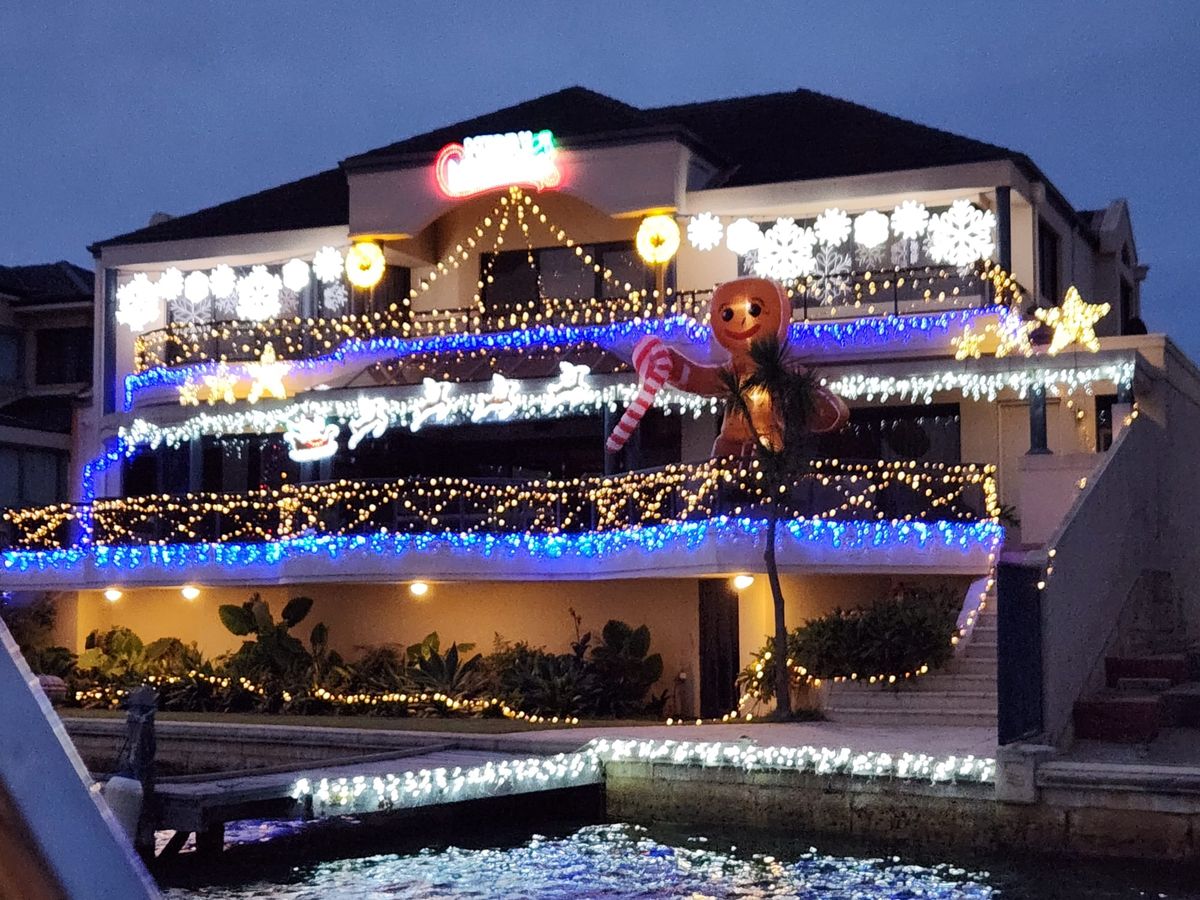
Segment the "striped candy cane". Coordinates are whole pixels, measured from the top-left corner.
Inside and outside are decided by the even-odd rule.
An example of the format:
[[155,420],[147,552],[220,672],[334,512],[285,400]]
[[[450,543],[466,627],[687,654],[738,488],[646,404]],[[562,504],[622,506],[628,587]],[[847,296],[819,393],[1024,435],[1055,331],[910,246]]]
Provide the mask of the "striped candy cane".
[[644,337],[635,345],[632,362],[640,378],[639,390],[606,442],[606,450],[611,453],[616,453],[623,447],[635,430],[647,411],[653,404],[655,397],[671,373],[671,358],[663,342],[655,336],[649,335]]

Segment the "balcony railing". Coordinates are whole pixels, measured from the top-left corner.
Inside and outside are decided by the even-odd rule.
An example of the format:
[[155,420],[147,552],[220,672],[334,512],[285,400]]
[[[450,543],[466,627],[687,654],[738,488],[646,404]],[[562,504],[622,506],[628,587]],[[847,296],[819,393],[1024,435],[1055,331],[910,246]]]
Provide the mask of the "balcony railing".
[[[711,290],[672,292],[663,298],[641,293],[621,298],[546,298],[507,304],[502,308],[415,311],[394,305],[386,310],[335,318],[291,317],[258,322],[230,320],[174,325],[137,336],[135,348],[135,371],[213,361],[237,362],[257,360],[269,342],[281,359],[307,359],[328,354],[348,339],[414,339],[465,333],[488,334],[532,326],[554,327],[600,325],[681,315],[706,324]],[[1020,292],[1016,284],[998,269],[981,267],[979,271],[963,274],[952,268],[887,269],[836,274],[836,282],[810,275],[791,288],[794,318],[801,321],[891,315],[990,305]]]
[[[761,516],[765,476],[757,461],[715,460],[704,463],[575,480],[511,481],[458,478],[415,478],[314,483],[244,494],[157,495],[5,511],[0,550],[43,551],[88,545],[144,545],[211,543],[260,543],[312,535],[339,536],[381,533],[428,534],[576,534],[691,522],[721,516]],[[793,480],[782,496],[786,516],[831,519],[979,521],[996,515],[995,469],[991,466],[821,460]]]

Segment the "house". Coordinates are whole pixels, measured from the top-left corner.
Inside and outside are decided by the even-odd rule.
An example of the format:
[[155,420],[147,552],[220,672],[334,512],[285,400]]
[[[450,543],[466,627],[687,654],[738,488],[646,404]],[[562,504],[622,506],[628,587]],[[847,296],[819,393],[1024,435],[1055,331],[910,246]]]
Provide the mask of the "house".
[[[340,650],[427,634],[489,646],[495,635],[565,649],[575,614],[591,629],[611,618],[649,624],[676,716],[721,715],[738,702],[732,679],[771,628],[757,473],[749,462],[709,459],[721,401],[666,389],[620,453],[605,453],[605,440],[638,386],[630,349],[646,333],[710,360],[708,308],[714,285],[751,273],[782,281],[791,303],[790,347],[852,408],[848,428],[822,438],[778,545],[790,622],[879,598],[900,582],[951,585],[964,599],[959,657],[900,696],[836,684],[827,702],[834,719],[994,723],[1012,691],[1033,690],[1010,731],[1070,739],[1074,702],[1101,687],[1096,674],[1119,621],[1148,585],[1194,597],[1184,512],[1194,500],[1183,437],[1195,427],[1196,370],[1165,336],[1144,333],[1139,259],[1126,203],[1078,211],[1026,155],[805,90],[648,109],[573,87],[349,158],[325,172],[95,243],[95,392],[81,443],[77,506],[10,511],[5,584],[57,591],[63,638],[77,647],[91,629],[124,623],[149,639],[174,633],[215,654],[236,645],[215,616],[218,604],[307,593]],[[997,664],[996,567],[1025,617],[1011,626],[1041,666]],[[1180,642],[1197,617],[1178,603]]]
[[52,264],[0,267],[0,474],[0,506],[35,506],[65,501],[70,498],[72,435],[76,415],[89,404],[92,373],[93,272],[64,261]]

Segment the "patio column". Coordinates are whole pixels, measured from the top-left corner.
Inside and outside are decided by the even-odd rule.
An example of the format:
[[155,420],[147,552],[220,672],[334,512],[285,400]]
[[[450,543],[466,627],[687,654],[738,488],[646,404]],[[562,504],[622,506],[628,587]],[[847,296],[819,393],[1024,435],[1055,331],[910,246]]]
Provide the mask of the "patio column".
[[1047,437],[1047,418],[1046,395],[1044,384],[1037,384],[1030,389],[1029,402],[1030,430],[1030,448],[1027,455],[1037,455],[1050,454]]
[[996,199],[997,241],[998,262],[1005,271],[1011,274],[1012,268],[1011,199],[1011,188],[1007,186],[997,186],[995,190]]

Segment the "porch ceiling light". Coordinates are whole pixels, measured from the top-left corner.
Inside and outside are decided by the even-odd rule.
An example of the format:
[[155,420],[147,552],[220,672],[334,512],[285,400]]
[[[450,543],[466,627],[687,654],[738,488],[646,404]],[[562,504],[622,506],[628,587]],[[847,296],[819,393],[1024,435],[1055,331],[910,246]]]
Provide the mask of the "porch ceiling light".
[[123,593],[119,588],[111,587],[106,589],[103,593],[105,600],[111,603],[114,603],[121,599]]
[[185,600],[192,601],[196,600],[200,594],[200,590],[197,586],[190,585],[184,585],[181,589],[181,594]]
[[427,594],[429,590],[429,584],[422,581],[415,581],[409,584],[409,592],[416,597],[421,597]]
[[740,574],[735,576],[732,580],[733,585],[735,589],[740,591],[749,588],[754,582],[754,576],[747,574]]

